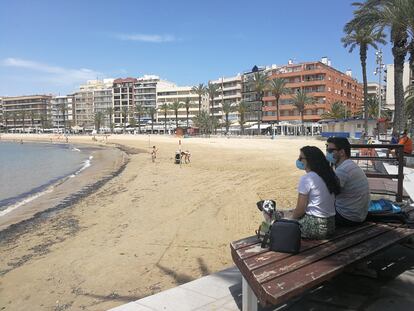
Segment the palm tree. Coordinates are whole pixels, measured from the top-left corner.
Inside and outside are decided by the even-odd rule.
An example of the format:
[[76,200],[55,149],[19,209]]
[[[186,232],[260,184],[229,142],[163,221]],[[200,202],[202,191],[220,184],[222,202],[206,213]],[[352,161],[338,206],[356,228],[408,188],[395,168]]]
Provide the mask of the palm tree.
[[301,117],[302,129],[302,136],[304,133],[304,111],[306,106],[312,104],[313,100],[315,100],[311,97],[308,97],[306,93],[306,92],[301,89],[299,90],[298,90],[296,94],[293,95],[293,105],[297,108],[299,112]]
[[169,109],[169,105],[167,103],[163,103],[158,109],[162,111],[164,114],[164,134],[168,133],[167,132],[167,113]]
[[153,134],[153,127],[155,120],[156,108],[154,107],[150,107],[148,110],[149,113],[151,118],[151,134]]
[[245,114],[249,111],[250,111],[250,103],[245,101],[241,101],[238,106],[237,109],[237,110],[239,114],[239,122],[241,130],[241,134],[244,135],[244,125],[246,122],[245,118]]
[[267,87],[268,83],[267,76],[262,72],[255,72],[251,82],[256,93],[256,98],[259,103],[258,112],[258,133],[260,136],[261,132],[260,125],[261,123],[263,107],[263,102],[264,92]]
[[108,115],[109,119],[110,128],[110,132],[113,133],[113,122],[114,108],[112,107],[108,107],[106,110],[106,114]]
[[211,133],[218,126],[218,122],[217,119],[212,117],[208,112],[209,111],[202,110],[198,115],[193,118],[194,122],[197,127],[199,127],[201,132],[204,133]]
[[104,115],[103,112],[99,111],[97,112],[96,112],[94,116],[95,130],[96,130],[98,134],[99,133],[103,119]]
[[354,19],[345,26],[345,31],[367,27],[376,27],[380,29],[386,27],[390,27],[390,39],[393,44],[392,51],[394,59],[394,88],[395,108],[394,129],[400,131],[404,129],[404,115],[403,117],[404,103],[403,72],[404,63],[407,52],[408,44],[408,34],[407,21],[413,21],[412,13],[414,12],[413,6],[414,4],[412,0],[368,0],[363,3],[356,3],[358,8],[354,13]]
[[15,112],[14,112],[10,115],[12,115],[13,123],[13,127],[15,133],[16,131],[16,121],[18,117],[18,114]]
[[3,122],[5,123],[3,123],[6,134],[7,132],[8,123],[9,113],[6,111],[4,111],[3,116]]
[[170,107],[172,111],[173,110],[175,114],[176,128],[177,130],[178,126],[178,111],[181,107],[182,109],[182,104],[177,100],[175,100],[171,105]]
[[136,104],[135,107],[135,113],[137,114],[138,118],[138,133],[141,134],[141,118],[145,111],[144,106],[140,104]]
[[219,85],[215,84],[209,82],[207,87],[207,91],[206,91],[209,96],[210,103],[211,107],[211,115],[214,119],[214,99],[218,94]]
[[192,91],[198,95],[199,99],[199,113],[201,113],[201,104],[202,96],[206,94],[207,91],[206,88],[203,83],[201,83],[197,86],[194,86],[192,89]]
[[126,129],[126,125],[129,113],[128,108],[127,106],[123,106],[121,109],[121,113],[122,121],[121,119],[123,126],[123,132],[125,135]]
[[186,97],[184,105],[186,109],[186,114],[187,128],[188,130],[189,124],[189,110],[191,106],[191,101],[189,97]]
[[[348,26],[352,21],[345,26],[344,31],[346,32],[346,36],[341,39],[342,42],[345,48],[349,46],[349,51],[350,53],[354,50],[356,46],[359,46],[360,62],[361,62],[363,81],[364,103],[364,110],[368,112],[368,90],[366,69],[366,65],[367,53],[369,45],[378,50],[377,43],[385,44],[385,36],[382,31],[382,29],[377,29],[373,26],[357,27],[352,27]],[[368,115],[366,112],[364,115],[364,125],[365,133],[368,133]]]
[[228,134],[229,130],[230,123],[229,118],[229,114],[234,111],[234,107],[231,103],[225,102],[224,102],[222,106],[223,113],[225,114],[225,119],[226,135]]
[[25,125],[26,111],[24,110],[22,110],[20,114],[20,116],[22,120],[22,128],[24,134],[25,131]]
[[341,119],[345,118],[346,114],[346,108],[344,104],[340,102],[337,101],[332,104],[331,109],[327,112],[323,113],[321,116],[322,119]]
[[276,106],[277,112],[277,124],[279,124],[279,99],[281,95],[288,94],[289,90],[286,86],[286,80],[281,78],[275,78],[271,80],[270,80],[268,84],[268,86],[271,92],[275,97]]

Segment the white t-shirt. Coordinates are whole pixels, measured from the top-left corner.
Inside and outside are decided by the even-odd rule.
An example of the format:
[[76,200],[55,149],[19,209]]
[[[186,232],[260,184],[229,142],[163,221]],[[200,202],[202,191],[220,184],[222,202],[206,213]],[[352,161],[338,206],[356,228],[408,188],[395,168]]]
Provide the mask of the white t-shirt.
[[347,159],[336,168],[335,172],[340,181],[341,188],[340,192],[336,197],[336,201],[335,203],[337,212],[345,218],[355,222],[360,222],[364,221],[367,215],[370,201],[370,191],[367,177],[363,171],[354,161]]
[[299,182],[298,188],[298,192],[304,195],[308,195],[308,204],[305,211],[306,214],[311,215],[318,217],[325,218],[330,217],[335,215],[335,196],[333,193],[329,193],[329,191],[325,183],[321,177],[316,173],[312,171],[302,176]]

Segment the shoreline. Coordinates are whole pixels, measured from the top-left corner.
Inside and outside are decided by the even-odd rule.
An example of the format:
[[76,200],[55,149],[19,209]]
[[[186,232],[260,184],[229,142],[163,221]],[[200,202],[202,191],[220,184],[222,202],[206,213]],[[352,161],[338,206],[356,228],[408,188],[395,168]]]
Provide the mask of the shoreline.
[[[127,164],[128,160],[129,154],[120,148],[111,146],[100,146],[79,142],[70,145],[74,148],[89,152],[89,157],[93,157],[90,161],[90,165],[86,168],[83,166],[73,174],[57,180],[40,191],[23,199],[28,201],[13,209],[0,217],[0,239],[2,239],[21,231],[25,226],[29,226],[32,221],[36,221],[37,218],[45,218],[51,213],[75,204],[81,199],[86,197],[96,190],[112,178],[120,174]],[[48,137],[36,137],[36,139],[30,139],[33,137],[25,137],[25,142],[35,143],[50,144]],[[15,137],[3,137],[3,141],[13,141],[18,142]],[[110,152],[110,159],[105,158]],[[120,152],[113,152],[116,148]],[[65,144],[63,141],[58,144]],[[105,172],[105,174],[100,173],[99,171]]]

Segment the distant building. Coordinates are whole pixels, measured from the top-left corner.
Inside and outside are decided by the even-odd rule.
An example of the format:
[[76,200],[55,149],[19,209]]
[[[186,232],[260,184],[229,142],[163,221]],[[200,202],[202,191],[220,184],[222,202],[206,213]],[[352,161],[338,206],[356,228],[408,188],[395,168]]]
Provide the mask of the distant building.
[[237,108],[239,104],[242,99],[242,82],[243,78],[240,74],[233,77],[224,78],[224,77],[209,82],[218,86],[218,93],[214,100],[213,109],[214,115],[219,119],[222,124],[225,122],[225,115],[223,111],[223,104],[226,103],[231,105],[235,110],[229,114],[229,120],[234,121],[238,121],[238,115]]
[[[387,108],[391,110],[395,110],[394,86],[394,65],[392,64],[388,64],[386,70],[386,104],[385,108]],[[403,74],[403,87],[405,91],[409,85],[414,85],[414,72],[410,72],[409,63],[410,62],[406,62],[404,63]]]
[[130,123],[131,119],[135,117],[133,116],[134,106],[134,85],[138,80],[135,78],[120,78],[113,81],[113,100],[114,116],[114,120],[115,126],[119,127],[123,127],[124,123],[126,125]]
[[[190,120],[190,126],[192,123],[192,119],[198,114],[199,106],[199,98],[197,94],[192,91],[192,86],[187,86],[165,85],[157,89],[157,121],[163,124],[165,119],[164,112],[161,108],[163,104],[171,105],[177,101],[183,106],[178,111],[178,121],[180,124],[180,126],[186,126],[187,116],[187,112],[185,107],[185,103],[188,98],[190,104],[188,116]],[[174,124],[175,129],[175,121],[176,119],[174,110],[170,108],[167,112],[167,120],[170,124]],[[206,95],[202,99],[202,109],[208,109],[208,101]]]
[[113,107],[112,100],[112,87],[113,79],[105,79],[103,80],[88,80],[86,84],[80,86],[79,90],[73,94],[74,102],[74,125],[81,128],[91,130],[95,129],[95,119],[98,112],[102,113],[102,120],[101,127],[109,127],[109,119],[108,108]]
[[261,73],[267,75],[268,69],[263,66],[255,66],[249,71],[245,71],[242,76],[242,82],[241,101],[247,103],[250,109],[245,116],[245,120],[251,122],[258,121],[260,106],[261,103],[258,101],[259,95],[254,88],[253,80],[256,73]]
[[2,97],[3,117],[3,123],[6,130],[20,131],[33,131],[41,129],[49,128],[52,126],[51,113],[51,103],[52,95],[28,95],[30,96]]
[[[279,100],[279,105],[280,121],[297,122],[301,120],[300,114],[298,110],[294,105],[293,96],[297,91],[302,90],[314,99],[312,104],[305,107],[304,114],[304,120],[310,122],[315,122],[321,120],[321,114],[330,110],[331,106],[334,102],[339,102],[345,105],[348,117],[356,114],[361,108],[363,100],[363,89],[361,84],[351,76],[352,74],[349,70],[345,73],[341,72],[330,66],[330,61],[323,57],[321,61],[309,62],[295,64],[291,62],[287,65],[281,66],[271,70],[269,75],[269,79],[278,78],[282,78],[286,80],[286,86],[289,90],[289,94],[282,95]],[[267,91],[263,100],[265,103],[263,119],[264,122],[273,122],[277,120],[275,98],[271,92]]]
[[0,130],[4,129],[3,128],[3,121],[4,123],[3,116],[3,108],[2,103],[2,99],[0,96]]
[[73,124],[73,99],[74,99],[72,95],[68,95],[66,96],[56,96],[52,98],[51,103],[51,113],[52,127],[59,130],[67,129],[69,130]]

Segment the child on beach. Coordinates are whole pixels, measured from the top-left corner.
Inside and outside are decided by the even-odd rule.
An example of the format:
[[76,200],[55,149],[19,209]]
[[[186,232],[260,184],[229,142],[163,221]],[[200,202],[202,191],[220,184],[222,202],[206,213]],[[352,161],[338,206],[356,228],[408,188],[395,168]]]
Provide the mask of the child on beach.
[[151,153],[152,162],[154,163],[156,158],[158,149],[156,149],[156,146],[153,146]]

